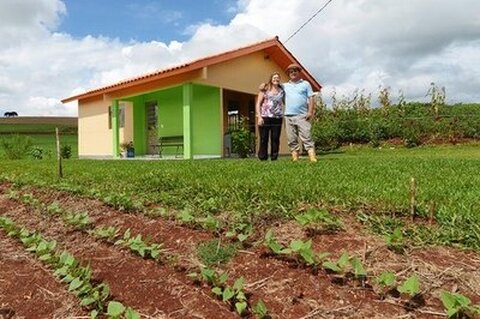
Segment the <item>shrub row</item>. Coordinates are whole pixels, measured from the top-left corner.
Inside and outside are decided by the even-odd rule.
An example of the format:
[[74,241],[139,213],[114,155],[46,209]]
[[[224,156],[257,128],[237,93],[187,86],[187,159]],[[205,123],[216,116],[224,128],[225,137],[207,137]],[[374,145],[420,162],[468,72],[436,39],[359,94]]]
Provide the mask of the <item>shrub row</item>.
[[[29,158],[37,159],[52,158],[52,152],[39,146],[34,145],[33,139],[29,136],[21,135],[18,134],[0,139],[0,146],[3,151],[3,156],[7,159],[22,159]],[[70,145],[62,145],[60,151],[61,157],[65,159],[71,158],[72,154],[72,149]]]
[[392,140],[401,140],[408,148],[425,143],[439,142],[456,143],[463,139],[480,139],[480,104],[464,104],[432,106],[432,104],[412,102],[401,105],[394,105],[389,107],[371,108],[354,108],[318,109],[316,118],[313,124],[312,134],[318,148],[324,150],[334,149],[343,144],[356,143],[365,144],[369,143],[375,146],[379,146],[381,142]]

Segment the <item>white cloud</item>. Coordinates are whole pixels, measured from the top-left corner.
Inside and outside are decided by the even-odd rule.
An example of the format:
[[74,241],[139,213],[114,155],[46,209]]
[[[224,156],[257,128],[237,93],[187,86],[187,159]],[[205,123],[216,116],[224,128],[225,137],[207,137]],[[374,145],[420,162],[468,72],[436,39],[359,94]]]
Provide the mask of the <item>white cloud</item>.
[[60,17],[66,13],[66,8],[63,2],[59,0],[3,0],[0,4],[0,47],[3,48],[11,47],[16,45],[40,38],[44,38],[49,36],[49,32],[55,29],[60,21]]
[[[61,0],[2,0],[0,4],[0,111],[15,110],[21,115],[76,114],[75,107],[61,105],[59,101],[64,97],[130,77],[278,35],[283,42],[325,3],[314,0],[239,0],[233,6],[229,2],[230,12],[237,12],[228,25],[216,25],[206,22],[192,26],[188,30],[192,36],[186,41],[165,43],[155,41],[124,43],[118,40],[93,35],[78,39],[57,31],[58,23],[68,10]],[[402,1],[380,0],[335,0],[285,45],[324,86],[324,96],[328,97],[335,88],[337,95],[350,95],[356,88],[375,93],[372,100],[376,99],[379,85],[390,86],[393,93],[402,89],[408,99],[423,99],[432,81],[447,88],[447,97],[450,102],[469,101],[480,101],[480,61],[477,56],[480,51],[480,3],[476,0],[415,0]]]

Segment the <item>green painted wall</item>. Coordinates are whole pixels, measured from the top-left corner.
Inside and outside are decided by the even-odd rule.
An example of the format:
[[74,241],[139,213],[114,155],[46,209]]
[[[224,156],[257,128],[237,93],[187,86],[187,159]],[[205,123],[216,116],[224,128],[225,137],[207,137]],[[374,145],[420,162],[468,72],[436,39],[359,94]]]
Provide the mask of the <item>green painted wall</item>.
[[133,135],[135,151],[136,155],[145,155],[147,150],[146,122],[145,102],[143,96],[134,97],[129,99],[133,104]]
[[[184,105],[183,86],[178,86],[130,98],[125,100],[133,102],[133,111],[134,123],[133,128],[135,151],[136,155],[145,155],[148,149],[147,146],[148,139],[146,129],[146,116],[145,103],[149,101],[157,101],[158,107],[158,114],[159,136],[167,136],[184,135],[183,110]],[[192,155],[222,155],[221,147],[222,139],[221,129],[220,98],[220,88],[194,84],[192,86],[192,98],[190,108],[190,117],[192,140]],[[169,147],[163,150],[163,154],[168,155],[174,155],[176,151],[176,147]]]
[[183,114],[182,110],[183,104],[182,86],[171,88],[156,93],[158,103],[159,111],[159,136],[166,136],[183,135]]
[[[183,135],[183,114],[182,110],[183,104],[182,86],[178,86],[146,94],[142,96],[143,111],[145,114],[145,103],[149,101],[157,101],[158,109],[158,124],[159,136],[178,136]],[[163,155],[171,155],[175,154],[176,148],[172,147],[169,147],[163,150]],[[146,148],[146,145],[147,138],[145,130],[145,125],[146,119],[144,114],[143,126],[145,145]]]
[[193,96],[193,87],[192,83],[185,83],[182,88],[183,104],[183,139],[184,143],[183,147],[184,151],[184,159],[193,159],[192,146],[192,128],[191,111],[193,100],[192,102]]
[[220,102],[220,89],[221,88],[194,84],[193,87],[193,94],[191,110],[192,146],[192,153],[195,155],[222,155],[221,113]]

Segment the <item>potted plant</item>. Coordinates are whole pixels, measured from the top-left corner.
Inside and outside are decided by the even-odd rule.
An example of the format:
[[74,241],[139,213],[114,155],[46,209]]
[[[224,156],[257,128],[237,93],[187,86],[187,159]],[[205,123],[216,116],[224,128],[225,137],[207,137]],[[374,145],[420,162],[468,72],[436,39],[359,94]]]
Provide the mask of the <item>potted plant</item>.
[[131,158],[135,157],[135,151],[133,141],[131,141],[127,143],[122,143],[120,144],[121,150],[121,157],[126,158],[124,157]]

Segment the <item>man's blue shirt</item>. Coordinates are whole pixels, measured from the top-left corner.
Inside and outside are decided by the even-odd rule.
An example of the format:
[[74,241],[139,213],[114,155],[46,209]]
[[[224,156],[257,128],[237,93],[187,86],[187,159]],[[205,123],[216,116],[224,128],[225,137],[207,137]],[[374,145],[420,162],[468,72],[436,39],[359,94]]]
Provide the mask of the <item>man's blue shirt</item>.
[[308,98],[313,96],[313,91],[311,86],[309,82],[301,79],[297,82],[290,81],[283,84],[285,92],[285,115],[295,115],[306,114],[308,111]]

